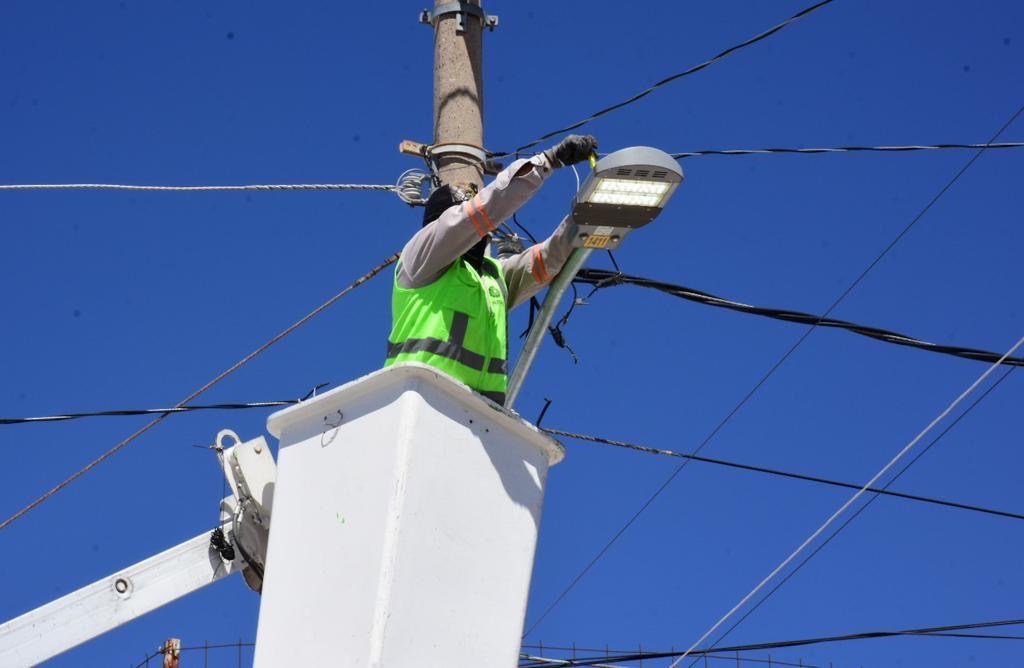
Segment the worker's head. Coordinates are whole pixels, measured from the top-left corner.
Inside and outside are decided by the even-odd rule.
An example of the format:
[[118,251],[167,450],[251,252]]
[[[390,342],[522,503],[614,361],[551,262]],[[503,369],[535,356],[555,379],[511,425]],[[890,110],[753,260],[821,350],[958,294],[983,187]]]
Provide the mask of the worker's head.
[[429,196],[425,206],[423,221],[424,226],[436,220],[449,208],[472,198],[476,191],[476,186],[463,184],[445,184],[433,190]]

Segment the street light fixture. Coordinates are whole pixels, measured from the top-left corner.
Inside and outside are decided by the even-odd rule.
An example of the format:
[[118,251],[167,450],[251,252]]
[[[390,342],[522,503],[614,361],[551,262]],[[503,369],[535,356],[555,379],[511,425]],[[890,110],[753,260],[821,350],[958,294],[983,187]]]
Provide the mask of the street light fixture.
[[610,154],[595,163],[592,172],[574,196],[571,216],[577,227],[573,251],[548,291],[538,316],[529,332],[522,352],[509,380],[505,406],[512,408],[561,297],[593,250],[614,250],[620,246],[623,238],[633,230],[648,224],[658,216],[683,179],[683,173],[678,163],[665,152],[649,147],[630,147]]
[[654,221],[683,179],[683,173],[677,162],[664,152],[650,147],[629,147],[615,152],[598,161],[589,177],[580,188],[573,200],[572,215],[578,227],[577,236],[574,245],[584,248],[610,250],[618,248],[625,234]]

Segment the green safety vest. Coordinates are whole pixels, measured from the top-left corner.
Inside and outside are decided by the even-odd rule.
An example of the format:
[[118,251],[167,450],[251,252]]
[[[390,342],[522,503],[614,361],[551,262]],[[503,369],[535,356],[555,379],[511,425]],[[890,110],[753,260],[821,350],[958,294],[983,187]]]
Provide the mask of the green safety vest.
[[399,286],[396,267],[392,298],[392,329],[388,339],[386,367],[398,363],[414,361],[428,364],[464,383],[476,391],[499,404],[504,403],[507,386],[507,315],[505,282],[500,263],[485,256],[481,273],[462,257],[453,263],[440,278],[425,287],[405,288]]

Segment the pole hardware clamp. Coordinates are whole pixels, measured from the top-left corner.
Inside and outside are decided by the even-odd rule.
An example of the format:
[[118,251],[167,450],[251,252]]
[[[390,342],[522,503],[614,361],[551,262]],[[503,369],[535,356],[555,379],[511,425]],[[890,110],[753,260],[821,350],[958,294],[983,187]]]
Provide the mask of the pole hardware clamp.
[[437,6],[433,11],[426,9],[422,10],[419,17],[419,23],[432,25],[436,29],[439,20],[446,15],[455,14],[457,19],[456,32],[461,33],[465,32],[467,15],[475,16],[480,19],[482,28],[486,28],[492,31],[499,26],[499,16],[486,14],[480,6],[466,2],[449,2]]
[[452,154],[470,158],[473,161],[481,165],[484,173],[490,175],[495,175],[503,169],[502,164],[488,159],[486,150],[476,146],[456,143],[445,143],[428,146],[425,150],[425,157],[431,162],[432,168],[436,169],[436,158],[446,154]]

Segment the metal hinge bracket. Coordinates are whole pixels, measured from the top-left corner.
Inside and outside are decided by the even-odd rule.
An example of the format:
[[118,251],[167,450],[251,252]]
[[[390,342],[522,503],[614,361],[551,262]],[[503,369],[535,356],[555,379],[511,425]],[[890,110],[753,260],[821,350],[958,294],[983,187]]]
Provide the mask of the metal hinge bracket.
[[[273,495],[276,479],[276,466],[268,445],[262,436],[243,443],[235,432],[226,429],[219,432],[214,447],[233,495],[221,501],[221,524],[230,527],[229,535],[231,547],[238,549],[241,560],[243,576],[250,588],[257,592],[261,591],[272,511]],[[234,445],[228,448],[228,440],[233,441]]]

